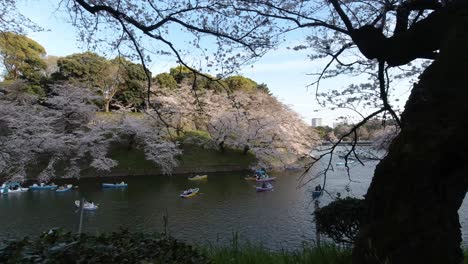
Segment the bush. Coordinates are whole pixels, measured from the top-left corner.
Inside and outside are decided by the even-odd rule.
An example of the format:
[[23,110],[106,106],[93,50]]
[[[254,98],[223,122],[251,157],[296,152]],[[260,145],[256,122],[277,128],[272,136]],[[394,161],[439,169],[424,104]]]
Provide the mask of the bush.
[[14,241],[9,241],[6,246],[0,249],[0,263],[210,263],[207,257],[199,252],[191,246],[171,238],[152,234],[132,233],[125,230],[103,234],[96,236],[84,234],[81,235],[66,233],[60,230],[53,230],[42,234],[39,238],[31,239],[27,237],[22,240]]
[[321,208],[315,212],[316,225],[317,225],[319,231],[325,234],[337,243],[342,243],[353,244],[359,231],[359,227],[365,212],[364,200],[350,197],[339,198],[335,201]]
[[165,88],[172,89],[176,89],[177,87],[177,83],[173,76],[167,73],[163,73],[156,75],[154,82],[155,81],[160,87]]
[[225,79],[225,80],[229,87],[232,91],[241,90],[247,92],[253,92],[257,89],[257,85],[258,86],[256,82],[248,78],[241,76],[232,76]]
[[212,139],[209,133],[205,131],[199,130],[192,130],[188,131],[184,131],[184,135],[179,140],[186,144],[190,144],[200,146],[204,148],[213,148],[214,144]]

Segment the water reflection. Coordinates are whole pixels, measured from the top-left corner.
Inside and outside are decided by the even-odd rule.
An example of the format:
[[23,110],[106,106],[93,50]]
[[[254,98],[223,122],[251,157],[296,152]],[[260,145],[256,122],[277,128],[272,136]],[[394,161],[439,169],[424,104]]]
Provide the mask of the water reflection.
[[[254,183],[244,180],[246,173],[211,173],[207,181],[196,182],[188,181],[186,176],[176,176],[132,177],[125,179],[129,185],[128,189],[101,189],[99,179],[81,179],[79,189],[64,193],[56,193],[52,191],[42,191],[0,196],[1,227],[0,236],[17,237],[27,235],[35,235],[50,228],[59,227],[73,231],[78,229],[79,216],[73,202],[83,196],[100,205],[96,212],[85,212],[83,231],[93,233],[111,231],[121,227],[148,232],[163,232],[163,215],[168,214],[168,228],[171,235],[195,243],[227,243],[236,232],[240,237],[273,249],[284,248],[290,249],[300,247],[303,241],[313,242],[315,236],[312,215],[311,190],[316,184],[321,183],[321,178],[302,188],[298,188],[298,178],[301,172],[287,172],[273,175],[277,177],[274,192],[256,193],[254,187]],[[337,193],[361,198],[368,188],[376,162],[372,162],[366,167],[357,164],[350,166],[354,182],[349,182],[344,169],[335,168],[335,171],[329,173],[327,181],[327,190],[333,197]],[[468,207],[466,201],[460,210],[464,240],[467,241]],[[178,196],[180,192],[189,187],[199,187],[201,194],[191,199],[182,199]],[[321,206],[333,200],[331,195],[322,195]],[[317,167],[310,173],[316,173],[321,167]]]

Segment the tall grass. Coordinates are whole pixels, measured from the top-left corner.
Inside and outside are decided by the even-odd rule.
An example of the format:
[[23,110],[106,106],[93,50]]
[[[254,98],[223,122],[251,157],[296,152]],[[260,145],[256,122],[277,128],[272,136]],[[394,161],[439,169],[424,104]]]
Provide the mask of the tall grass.
[[351,249],[342,248],[332,245],[325,245],[317,247],[308,247],[304,246],[301,250],[291,252],[282,250],[283,251],[271,251],[263,247],[253,245],[249,243],[240,246],[214,247],[212,246],[206,249],[206,253],[213,261],[213,263],[251,264],[294,264],[310,263],[319,264],[351,264]]

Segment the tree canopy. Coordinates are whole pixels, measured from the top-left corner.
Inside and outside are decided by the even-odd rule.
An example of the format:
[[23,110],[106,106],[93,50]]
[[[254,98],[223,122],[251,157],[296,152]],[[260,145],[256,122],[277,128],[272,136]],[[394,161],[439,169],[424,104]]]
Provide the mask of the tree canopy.
[[5,72],[4,76],[5,80],[14,80],[23,79],[36,82],[39,82],[46,68],[46,64],[43,59],[46,53],[45,49],[37,42],[25,36],[10,32],[2,32],[0,35],[0,57],[5,68]]

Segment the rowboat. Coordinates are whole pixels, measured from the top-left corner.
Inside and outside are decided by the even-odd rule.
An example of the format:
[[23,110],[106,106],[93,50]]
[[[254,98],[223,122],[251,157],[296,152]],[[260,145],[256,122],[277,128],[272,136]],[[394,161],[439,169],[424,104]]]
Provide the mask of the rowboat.
[[54,191],[58,192],[65,192],[70,191],[73,187],[73,185],[72,184],[68,184],[68,185],[65,186],[67,187],[62,186],[58,187],[59,188]]
[[[339,166],[345,166],[346,164],[346,162],[337,162],[336,165]],[[348,165],[353,164],[356,162],[354,161],[348,161],[347,163]]]
[[323,192],[321,191],[312,191],[312,198],[315,199],[316,199],[321,196]]
[[[85,202],[83,205],[83,210],[88,210],[93,211],[91,210],[96,210],[98,209],[98,205],[93,203]],[[80,207],[80,202],[81,201],[77,200],[76,199],[75,204],[79,209]]]
[[204,180],[208,178],[208,175],[197,175],[193,176],[187,178],[190,180]]
[[57,188],[58,186],[54,184],[49,185],[45,185],[44,183],[39,184],[41,185],[34,184],[28,188],[31,190],[52,190]]
[[258,192],[262,192],[269,191],[273,190],[273,186],[271,185],[267,186],[265,188],[261,187],[259,187],[257,185],[256,190]]
[[25,188],[21,187],[19,183],[15,182],[12,182],[8,183],[4,183],[0,188],[0,194],[7,194],[20,193],[28,191],[28,188]]
[[193,189],[189,189],[185,191],[181,194],[180,193],[180,197],[185,198],[189,198],[195,196],[199,192],[199,188],[195,188]]
[[119,183],[102,183],[102,187],[105,188],[124,188],[128,187],[128,184],[126,183],[123,182]]
[[275,181],[276,177],[269,177],[267,178],[263,178],[257,179],[254,181],[259,182],[268,182]]

